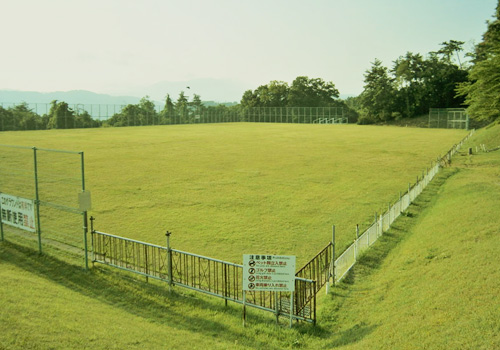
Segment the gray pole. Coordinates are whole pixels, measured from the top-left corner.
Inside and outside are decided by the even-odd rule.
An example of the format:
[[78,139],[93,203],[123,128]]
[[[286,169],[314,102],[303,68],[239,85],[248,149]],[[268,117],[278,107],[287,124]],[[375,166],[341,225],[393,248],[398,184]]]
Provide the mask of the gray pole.
[[[1,216],[0,219],[0,241],[4,241],[4,236],[3,223],[1,219]],[[0,214],[1,212],[1,202],[0,204]]]
[[37,231],[39,247],[39,253],[42,254],[41,232],[40,221],[40,202],[39,198],[38,181],[37,159],[37,151],[36,147],[33,147],[34,155],[34,167],[35,189],[36,206],[37,224]]
[[336,281],[335,270],[335,225],[333,225],[332,228],[332,279],[334,285]]
[[[85,265],[85,269],[87,270],[89,269],[88,262],[88,214],[86,209],[83,213],[83,223],[84,243]],[[82,188],[82,192],[86,191],[85,190],[85,186],[84,165],[84,152],[80,152],[81,158],[81,168]]]
[[172,271],[172,257],[170,245],[170,238],[171,232],[167,231],[166,233],[167,241],[167,260],[168,276],[169,292],[171,292],[173,282]]

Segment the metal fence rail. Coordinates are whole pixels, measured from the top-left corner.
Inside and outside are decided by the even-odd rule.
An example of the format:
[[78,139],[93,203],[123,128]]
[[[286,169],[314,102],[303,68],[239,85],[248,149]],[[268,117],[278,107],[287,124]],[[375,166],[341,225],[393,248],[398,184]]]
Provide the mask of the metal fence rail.
[[357,261],[360,254],[373,245],[382,234],[389,229],[394,222],[410,205],[423,191],[438,172],[442,166],[450,163],[453,155],[457,153],[463,143],[474,133],[474,129],[459,143],[455,145],[429,169],[427,169],[421,177],[417,177],[417,181],[413,186],[409,185],[408,190],[404,195],[400,195],[399,200],[394,203],[389,205],[387,211],[376,219],[373,224],[348,247],[335,261],[335,282],[341,281],[347,274]]
[[[138,274],[167,282],[171,286],[180,286],[221,298],[238,303],[243,303],[242,272],[242,265],[232,263],[195,254],[130,239],[98,231],[91,229],[92,263],[101,263]],[[295,285],[293,318],[315,323],[316,318],[316,281],[296,276]],[[274,313],[278,316],[290,317],[290,293],[282,292],[247,292],[245,301],[247,305]],[[93,226],[93,217],[91,221]]]
[[332,242],[329,242],[321,251],[300,269],[297,271],[296,276],[316,281],[316,285],[315,294],[329,281],[332,272],[333,246]]

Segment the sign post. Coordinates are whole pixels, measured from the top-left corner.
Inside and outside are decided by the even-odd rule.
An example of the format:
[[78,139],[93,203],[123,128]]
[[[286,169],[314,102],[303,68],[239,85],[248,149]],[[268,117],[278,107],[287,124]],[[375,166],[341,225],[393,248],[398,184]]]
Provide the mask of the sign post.
[[295,273],[296,257],[292,256],[261,254],[244,254],[243,257],[243,305],[243,322],[245,325],[246,311],[246,291],[269,291],[280,292],[290,292],[290,327],[292,326],[293,314],[293,293],[295,290]]

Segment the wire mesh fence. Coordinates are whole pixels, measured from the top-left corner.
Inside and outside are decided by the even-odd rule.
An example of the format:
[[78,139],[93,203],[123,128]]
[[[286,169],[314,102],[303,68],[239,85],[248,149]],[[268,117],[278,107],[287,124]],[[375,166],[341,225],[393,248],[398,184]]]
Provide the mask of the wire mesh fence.
[[[38,248],[42,253],[42,243],[59,246],[64,245],[76,249],[83,254],[86,249],[85,240],[86,212],[81,209],[79,203],[79,195],[85,188],[85,184],[83,164],[83,152],[76,152],[44,149],[40,148],[0,145],[0,193],[6,196],[12,196],[33,203],[34,210],[32,215],[36,227],[34,232],[28,232],[8,222],[7,217],[3,216],[0,225],[2,236],[9,235],[38,241]],[[8,209],[2,208],[2,214],[8,214]]]
[[464,129],[469,130],[469,117],[465,109],[461,108],[431,108],[429,111],[429,119],[428,128],[441,128]]
[[267,107],[229,108],[223,105],[217,106],[209,106],[188,104],[178,107],[162,105],[149,101],[144,103],[123,105],[111,104],[64,104],[64,108],[56,108],[57,104],[49,103],[25,103],[21,104],[5,103],[0,103],[0,131],[29,130],[41,130],[49,128],[67,129],[97,127],[104,125],[120,127],[131,126],[166,125],[208,123],[249,122],[274,123],[308,123],[331,124],[347,123],[348,119],[344,115],[343,107]]

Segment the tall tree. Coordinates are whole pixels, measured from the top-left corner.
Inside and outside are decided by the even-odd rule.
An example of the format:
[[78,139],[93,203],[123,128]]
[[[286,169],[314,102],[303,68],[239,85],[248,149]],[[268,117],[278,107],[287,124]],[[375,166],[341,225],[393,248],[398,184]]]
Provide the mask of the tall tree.
[[75,127],[74,115],[74,111],[70,109],[68,104],[65,102],[57,102],[57,100],[51,101],[51,107],[48,115],[49,119],[48,123],[47,128],[52,129],[66,129]]
[[163,109],[160,113],[161,119],[161,123],[164,124],[173,124],[174,122],[175,109],[174,104],[169,94],[167,94],[165,100],[165,104]]
[[500,0],[499,0],[496,10],[496,17],[494,21],[488,23],[488,27],[486,32],[483,36],[483,40],[476,48],[474,62],[469,74],[469,81],[461,84],[457,90],[458,95],[465,96],[465,102],[468,106],[467,111],[471,117],[478,120],[487,121],[500,120]]
[[419,54],[414,54],[408,51],[405,56],[400,56],[394,63],[392,71],[395,77],[396,88],[399,93],[395,100],[396,101],[403,101],[404,108],[399,107],[399,112],[406,117],[412,117],[422,104],[425,93],[424,79],[423,79],[425,67],[423,57]]
[[149,96],[146,96],[142,98],[141,99],[139,103],[138,108],[139,113],[138,118],[140,122],[140,125],[155,125],[155,119],[157,124],[157,114],[154,102],[150,100]]
[[364,76],[365,80],[364,90],[361,95],[361,104],[363,109],[363,113],[360,122],[368,122],[385,121],[392,118],[393,106],[395,93],[394,80],[389,75],[387,67],[383,66],[381,60],[375,59],[370,70],[366,71]]
[[443,55],[446,59],[447,61],[451,63],[452,62],[452,58],[455,53],[460,68],[462,68],[462,64],[460,59],[459,52],[463,51],[463,46],[464,42],[462,41],[450,40],[451,41],[441,43],[442,47],[443,48],[438,51],[438,53]]
[[326,82],[320,78],[309,78],[305,76],[299,76],[293,81],[288,94],[288,106],[326,107],[332,106],[336,106],[336,100],[339,96],[339,92],[336,88],[333,82]]
[[188,99],[185,94],[184,91],[181,91],[177,100],[175,104],[175,109],[176,113],[179,118],[179,123],[186,123],[188,118]]

